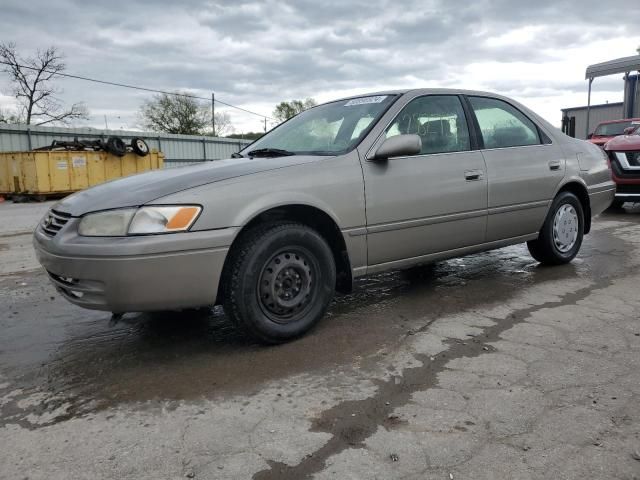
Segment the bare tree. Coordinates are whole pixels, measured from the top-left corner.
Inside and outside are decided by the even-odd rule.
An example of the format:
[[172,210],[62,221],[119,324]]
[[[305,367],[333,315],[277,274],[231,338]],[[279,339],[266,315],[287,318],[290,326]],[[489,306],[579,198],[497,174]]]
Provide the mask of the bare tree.
[[1,109],[0,110],[0,124],[15,124],[20,123],[20,121],[19,117],[16,113],[9,111]]
[[53,46],[43,51],[38,50],[34,57],[21,57],[17,52],[15,43],[0,43],[0,59],[4,65],[4,72],[8,73],[13,84],[15,96],[20,103],[21,111],[20,116],[22,121],[27,124],[43,125],[50,123],[67,123],[71,120],[88,118],[88,111],[84,103],[76,103],[66,110],[56,95],[63,92],[52,84],[52,78],[65,71],[66,67],[63,61],[63,55]]
[[[217,112],[214,114],[215,132],[216,136],[221,137],[233,133],[235,129],[232,125],[230,115],[226,112]],[[208,111],[209,115],[210,115],[210,110]]]

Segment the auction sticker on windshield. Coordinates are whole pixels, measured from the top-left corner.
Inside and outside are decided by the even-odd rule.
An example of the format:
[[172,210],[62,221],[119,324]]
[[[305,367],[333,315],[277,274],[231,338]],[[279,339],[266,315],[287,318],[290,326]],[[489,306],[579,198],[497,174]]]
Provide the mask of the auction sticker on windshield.
[[384,101],[387,97],[386,95],[382,95],[378,96],[374,96],[357,98],[349,100],[344,106],[353,106],[358,105],[369,104],[380,103]]

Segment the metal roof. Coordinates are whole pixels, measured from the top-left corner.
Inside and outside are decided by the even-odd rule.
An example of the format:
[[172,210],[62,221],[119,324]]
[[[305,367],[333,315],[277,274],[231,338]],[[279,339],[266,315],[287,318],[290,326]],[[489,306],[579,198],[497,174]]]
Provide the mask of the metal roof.
[[625,73],[638,70],[640,72],[640,55],[634,55],[636,56],[625,57],[608,61],[606,62],[595,64],[587,67],[586,72],[585,79],[592,79],[598,77],[607,76],[619,73]]
[[623,106],[623,102],[612,102],[614,103],[609,103],[593,105],[587,106],[588,105],[581,106],[562,108],[561,111],[563,112],[577,110],[585,110],[588,108],[594,109],[610,107],[621,107]]

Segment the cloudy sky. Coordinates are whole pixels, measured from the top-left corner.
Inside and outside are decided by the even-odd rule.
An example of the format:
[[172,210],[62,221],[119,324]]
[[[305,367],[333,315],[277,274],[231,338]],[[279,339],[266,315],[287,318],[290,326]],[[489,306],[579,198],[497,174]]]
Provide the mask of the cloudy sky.
[[[518,99],[558,126],[561,108],[586,104],[585,67],[590,64],[634,54],[640,43],[640,10],[633,2],[578,0],[574,1],[454,0],[391,1],[383,0],[281,0],[277,1],[119,0],[96,2],[85,0],[0,0],[0,41],[14,41],[25,54],[54,44],[65,53],[68,73],[165,90],[185,90],[208,98],[214,90],[218,99],[269,115],[280,100],[311,97],[323,102],[340,96],[384,89],[439,86],[495,91]],[[58,81],[65,102],[85,101],[91,113],[90,126],[103,127],[105,114],[111,129],[136,127],[136,112],[148,93],[66,79]],[[622,100],[622,82],[617,76],[595,80],[593,103]],[[226,108],[237,131],[259,130],[262,119]],[[0,73],[0,107],[6,109],[13,103],[6,75]]]

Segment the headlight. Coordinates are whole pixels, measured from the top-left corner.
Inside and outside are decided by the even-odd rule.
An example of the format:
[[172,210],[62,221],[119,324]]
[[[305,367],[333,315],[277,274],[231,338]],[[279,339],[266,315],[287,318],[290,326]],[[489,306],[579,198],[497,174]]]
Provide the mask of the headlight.
[[128,234],[166,233],[184,231],[188,229],[193,223],[201,211],[201,207],[197,206],[160,206],[156,207],[142,207],[136,213],[129,227]]
[[130,208],[93,213],[84,216],[79,225],[79,234],[83,236],[119,236],[178,232],[188,230],[200,213],[202,207],[196,206],[150,206],[137,209]]
[[137,209],[121,209],[119,210],[113,210],[94,213],[86,215],[81,219],[79,226],[79,234],[83,236],[125,236],[130,222]]

